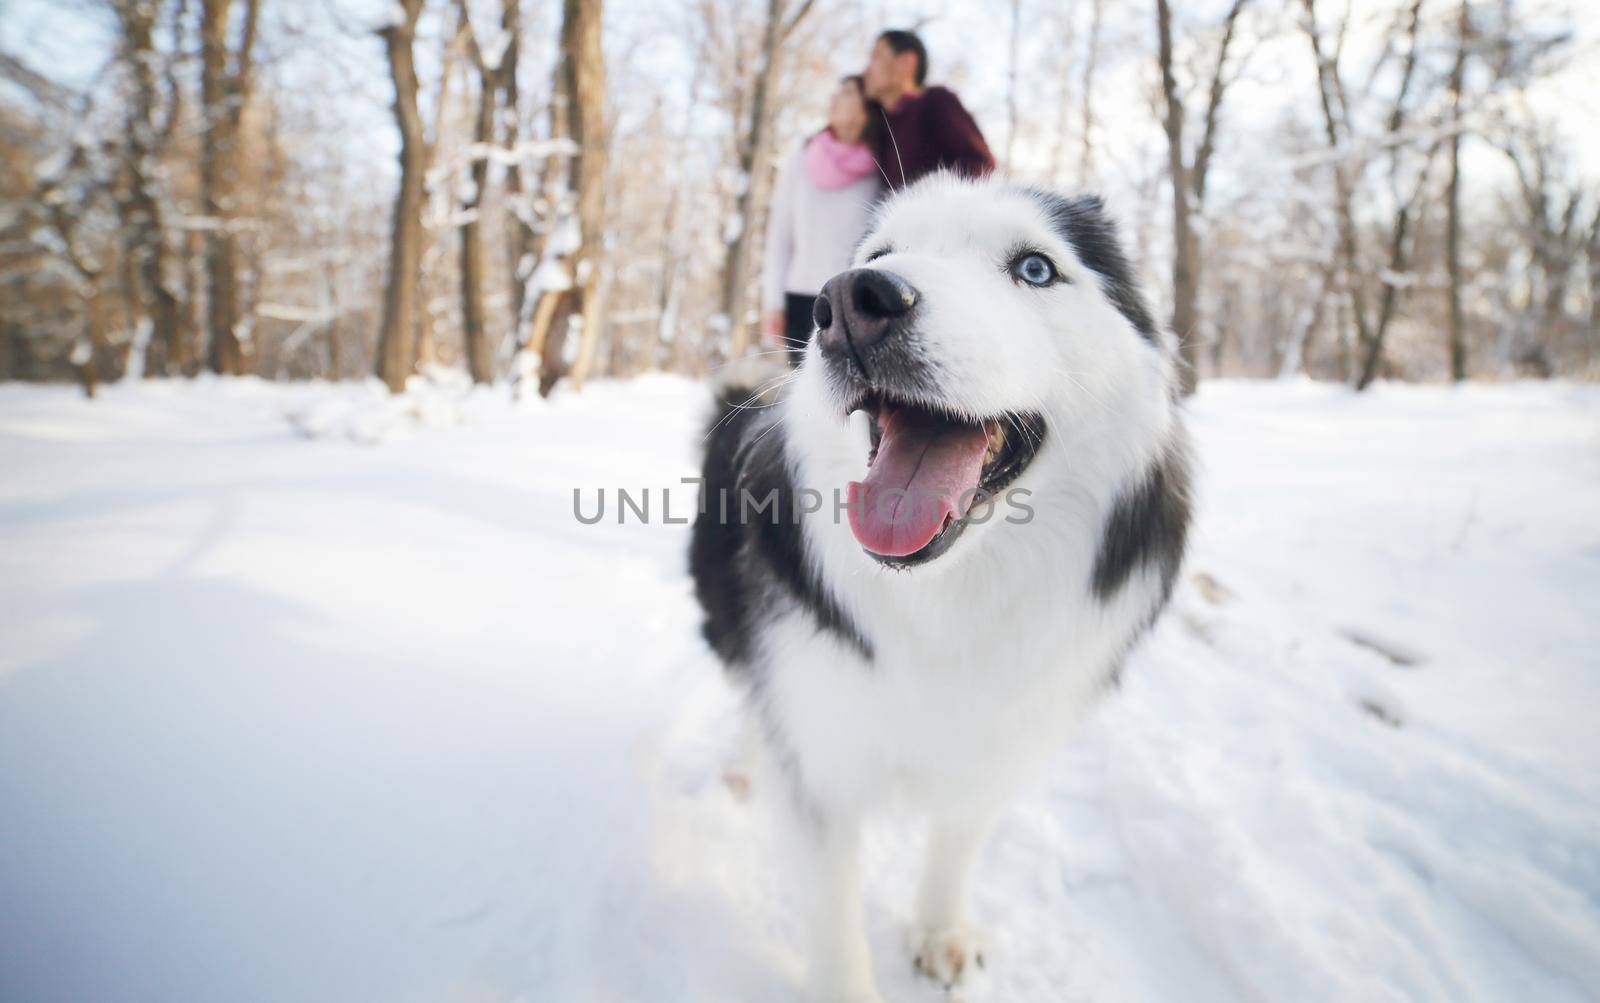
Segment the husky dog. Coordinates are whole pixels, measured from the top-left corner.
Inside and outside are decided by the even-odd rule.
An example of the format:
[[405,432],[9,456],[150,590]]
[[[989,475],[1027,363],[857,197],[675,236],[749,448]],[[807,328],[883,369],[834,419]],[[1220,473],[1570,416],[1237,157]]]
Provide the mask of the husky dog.
[[786,787],[810,893],[810,993],[818,1000],[878,1001],[863,923],[857,856],[860,825],[892,797],[925,813],[931,828],[912,944],[917,970],[951,988],[985,960],[968,908],[968,882],[980,843],[1010,801],[1116,681],[1123,658],[1165,605],[1181,562],[1189,519],[1187,439],[1176,397],[1174,344],[1156,325],[1100,199],[936,174],[884,203],[851,268],[829,280],[814,306],[816,332],[794,377],[775,399],[727,387],[707,436],[701,511],[692,530],[691,561],[708,641],[746,691],[753,719]]

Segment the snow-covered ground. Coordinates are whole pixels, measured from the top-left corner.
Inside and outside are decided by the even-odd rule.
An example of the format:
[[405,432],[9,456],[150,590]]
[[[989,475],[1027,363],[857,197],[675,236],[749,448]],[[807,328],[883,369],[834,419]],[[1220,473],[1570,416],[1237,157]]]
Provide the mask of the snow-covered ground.
[[[211,382],[110,387],[92,404],[65,388],[0,387],[0,996],[8,1001],[789,1001],[800,976],[798,930],[762,794],[741,804],[718,781],[737,732],[733,701],[701,640],[684,556],[687,528],[661,521],[661,489],[692,473],[703,389],[657,376],[513,407],[499,396],[436,392],[396,405],[372,389]],[[1600,390],[1560,385],[1379,389],[1361,398],[1336,387],[1213,383],[1192,407],[1203,471],[1196,543],[1175,605],[1130,664],[1123,689],[995,835],[978,868],[977,907],[993,941],[989,1000],[1596,1000],[1600,984]],[[868,913],[881,984],[892,1003],[942,998],[913,979],[900,934],[919,851],[914,827],[890,822],[868,841]],[[616,488],[652,488],[650,525],[616,524]],[[607,519],[587,526],[574,517],[574,487],[590,513],[604,486]],[[688,512],[692,490],[678,486],[672,516]]]

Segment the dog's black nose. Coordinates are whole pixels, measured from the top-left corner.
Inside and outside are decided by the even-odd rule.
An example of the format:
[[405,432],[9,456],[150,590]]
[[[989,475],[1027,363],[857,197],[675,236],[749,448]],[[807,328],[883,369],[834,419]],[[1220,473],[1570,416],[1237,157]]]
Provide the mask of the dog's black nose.
[[863,268],[840,273],[826,283],[814,306],[813,317],[817,324],[822,349],[840,352],[853,350],[858,359],[863,352],[904,326],[918,301],[917,290],[899,276],[881,269]]
[[876,269],[862,269],[854,272],[850,287],[851,304],[862,318],[890,320],[908,313],[917,303],[917,291],[904,280],[892,273]]

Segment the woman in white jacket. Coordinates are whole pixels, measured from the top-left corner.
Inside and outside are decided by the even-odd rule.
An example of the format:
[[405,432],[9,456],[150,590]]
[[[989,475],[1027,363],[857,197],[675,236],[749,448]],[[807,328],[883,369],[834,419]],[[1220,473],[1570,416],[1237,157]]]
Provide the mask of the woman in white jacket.
[[844,77],[830,104],[827,127],[811,137],[780,170],[770,209],[762,282],[762,334],[768,346],[788,348],[790,364],[798,364],[814,326],[812,319],[813,302],[827,280],[848,267],[856,245],[866,230],[872,208],[883,192],[876,159],[883,118],[875,103],[864,96],[861,76]]

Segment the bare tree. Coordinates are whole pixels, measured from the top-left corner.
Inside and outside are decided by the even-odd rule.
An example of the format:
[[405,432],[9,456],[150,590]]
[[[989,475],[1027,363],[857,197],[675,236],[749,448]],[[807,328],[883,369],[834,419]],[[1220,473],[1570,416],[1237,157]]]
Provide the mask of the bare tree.
[[234,225],[238,207],[238,181],[242,117],[250,96],[253,52],[259,13],[259,0],[244,0],[243,21],[238,49],[230,51],[229,42],[234,0],[202,0],[201,40],[202,58],[201,89],[204,121],[201,136],[200,179],[202,209],[208,218],[206,242],[208,364],[215,373],[236,374],[246,371],[246,354],[238,335],[239,322],[237,240]]
[[1365,273],[1354,207],[1357,165],[1352,164],[1354,139],[1337,52],[1327,53],[1316,21],[1315,0],[1302,0],[1305,13],[1304,25],[1316,63],[1324,125],[1334,181],[1345,288],[1356,333],[1357,358],[1354,379],[1356,390],[1366,389],[1380,372],[1386,335],[1395,316],[1402,279],[1408,270],[1411,227],[1439,142],[1435,141],[1427,150],[1413,186],[1400,183],[1398,138],[1405,126],[1418,58],[1418,37],[1423,0],[1412,0],[1402,14],[1405,50],[1400,79],[1387,116],[1383,144],[1391,151],[1395,209],[1387,240],[1387,264],[1379,276],[1382,289],[1376,319],[1369,317],[1365,292]]
[[1326,142],[1333,155],[1331,170],[1335,192],[1335,210],[1342,263],[1342,283],[1357,325],[1359,343],[1364,344],[1370,340],[1366,327],[1366,310],[1364,286],[1361,280],[1359,239],[1355,227],[1353,181],[1344,158],[1339,155],[1341,133],[1338,116],[1342,90],[1337,68],[1337,53],[1325,53],[1321,33],[1316,23],[1313,0],[1303,0],[1306,13],[1306,27],[1317,68],[1319,104],[1322,110]]
[[1408,94],[1416,77],[1418,54],[1418,37],[1423,0],[1414,0],[1405,14],[1405,53],[1401,77],[1386,126],[1386,142],[1391,150],[1391,179],[1396,207],[1389,235],[1387,268],[1380,273],[1381,290],[1378,316],[1362,356],[1356,384],[1357,389],[1365,389],[1378,375],[1387,332],[1395,315],[1402,278],[1410,269],[1410,236],[1418,204],[1424,193],[1434,157],[1439,145],[1436,140],[1426,151],[1423,164],[1416,174],[1415,184],[1408,189],[1400,181],[1400,156],[1393,140],[1401,134],[1406,122]]
[[428,151],[419,107],[414,45],[417,24],[424,0],[398,0],[395,11],[401,16],[378,31],[384,41],[395,92],[394,112],[401,136],[400,181],[394,208],[388,268],[375,371],[392,392],[401,392],[416,363],[417,292],[423,236],[422,214]]
[[1329,251],[1327,263],[1319,271],[1312,296],[1300,312],[1286,337],[1283,339],[1277,375],[1281,378],[1291,377],[1301,372],[1304,366],[1306,347],[1313,334],[1323,323],[1326,311],[1328,293],[1335,281],[1337,253]]
[[1588,229],[1585,251],[1588,267],[1589,298],[1590,312],[1587,337],[1584,348],[1584,360],[1586,368],[1592,368],[1596,361],[1595,355],[1600,346],[1600,198],[1597,198],[1592,221]]
[[96,361],[105,351],[104,338],[94,322],[93,300],[104,276],[104,269],[97,255],[79,237],[84,208],[82,201],[69,206],[64,188],[69,177],[88,175],[88,153],[83,144],[74,141],[69,157],[58,173],[40,179],[34,199],[36,205],[43,207],[57,238],[62,255],[80,281],[74,284],[82,291],[82,329],[74,339],[69,360],[87,397],[95,397],[98,375]]
[[[0,52],[0,78],[31,100],[26,104],[0,103],[0,318],[0,379],[51,379],[70,374],[92,399],[100,379],[125,373],[131,340],[108,337],[111,330],[129,331],[130,313],[140,311],[139,269],[126,269],[122,253],[127,237],[125,207],[112,198],[125,180],[122,144],[95,136],[95,96],[59,83]],[[118,85],[116,101],[128,100],[120,48],[111,79]],[[169,94],[167,119],[158,136],[163,145],[172,134],[176,103]],[[166,60],[169,81],[174,60]]]
[[431,134],[426,119],[421,122],[424,132],[422,234],[419,258],[419,290],[414,367],[419,370],[441,360],[442,329],[449,323],[450,310],[447,304],[452,292],[459,298],[459,275],[452,269],[447,240],[434,238],[455,227],[452,178],[454,168],[471,165],[470,131],[459,128],[463,105],[455,100],[457,74],[465,75],[466,47],[470,37],[466,22],[458,22],[457,29],[445,39],[439,60],[439,70],[431,98],[422,105],[433,110]]
[[1050,161],[1050,175],[1053,182],[1061,184],[1065,178],[1067,153],[1072,134],[1074,73],[1078,68],[1076,60],[1076,21],[1074,9],[1070,6],[1062,6],[1055,13],[1051,29],[1059,44],[1053,46],[1051,69],[1056,77],[1057,87],[1055,96],[1056,116]]
[[[685,281],[685,269],[682,257],[676,253],[681,229],[681,206],[686,197],[686,178],[679,177],[672,185],[663,214],[659,252],[662,262],[655,297],[658,314],[657,339],[659,348],[669,365],[680,348],[678,325],[678,309]],[[688,89],[682,121],[672,139],[680,163],[686,160],[693,141],[692,124],[699,107],[706,60],[697,58]]]
[[1459,6],[1456,50],[1449,78],[1450,106],[1449,172],[1446,199],[1447,213],[1445,247],[1448,282],[1448,349],[1451,380],[1459,382],[1466,378],[1466,350],[1462,293],[1463,278],[1460,247],[1460,162],[1462,97],[1471,25],[1468,3],[1463,0]]
[[[526,328],[526,338],[519,344],[518,355],[543,371],[546,346],[552,326],[566,327],[572,313],[570,297],[562,295],[571,282],[570,266],[561,263],[576,251],[581,237],[575,221],[576,199],[571,187],[575,168],[573,159],[552,154],[543,158],[532,187],[552,218],[542,231],[535,230],[532,207],[524,204],[519,214],[522,225],[514,241],[519,258],[515,278],[518,329]],[[575,111],[572,104],[570,63],[565,46],[567,39],[564,17],[561,44],[554,70],[548,105],[548,137],[553,141],[571,143]],[[519,172],[507,182],[515,205],[524,183]],[[546,386],[541,374],[541,394],[547,394],[562,373],[559,359]],[[514,386],[520,391],[521,372],[515,373]]]
[[[528,280],[533,270],[534,233],[532,225],[532,211],[525,201],[523,162],[522,157],[513,157],[506,170],[505,191],[510,213],[510,224],[507,234],[507,257],[510,269],[509,280],[511,290],[507,346],[514,349],[520,345],[526,322]],[[505,33],[505,49],[499,69],[503,90],[499,117],[503,123],[503,143],[509,150],[516,147],[521,134],[521,92],[518,78],[522,47],[521,3],[516,0],[503,1],[501,30]]]
[[540,364],[539,390],[546,396],[569,370],[563,354],[570,320],[577,317],[582,325],[580,346],[569,372],[576,387],[581,387],[591,363],[603,313],[599,295],[606,160],[605,107],[605,70],[601,40],[602,0],[564,0],[560,45],[560,92],[566,100],[555,107],[565,125],[565,135],[577,146],[577,153],[570,161],[570,173],[576,180],[575,217],[557,225],[558,229],[576,229],[577,241],[567,258],[567,280],[563,288],[544,290],[536,311],[532,339]]
[[491,51],[485,50],[472,26],[467,0],[456,0],[469,58],[478,75],[478,97],[470,151],[469,184],[461,205],[459,276],[461,288],[462,330],[467,367],[475,383],[493,382],[496,352],[486,328],[483,286],[483,248],[480,233],[480,217],[489,175],[490,145],[494,140],[497,97],[505,85],[505,56],[510,43],[509,34],[518,28],[518,0],[502,0],[501,36]]
[[1552,131],[1527,112],[1528,124],[1513,130],[1502,146],[1513,167],[1517,180],[1525,239],[1532,261],[1534,285],[1529,304],[1534,331],[1509,345],[1510,360],[1521,372],[1548,378],[1554,370],[1550,352],[1570,334],[1566,305],[1575,263],[1584,251],[1593,227],[1585,225],[1581,211],[1589,193],[1583,181],[1564,170],[1562,152]]
[[721,313],[732,332],[730,355],[741,356],[749,346],[749,329],[744,315],[746,297],[751,278],[755,218],[768,193],[772,162],[772,128],[776,91],[783,45],[813,7],[814,0],[801,0],[792,12],[786,12],[787,0],[768,0],[758,66],[745,120],[738,135],[736,148],[737,170],[742,183],[735,202],[733,233],[728,241],[722,274]]
[[1186,111],[1180,96],[1173,65],[1172,20],[1168,0],[1157,0],[1158,55],[1165,108],[1164,126],[1168,143],[1168,159],[1173,197],[1173,329],[1179,339],[1183,363],[1182,386],[1184,394],[1194,393],[1198,378],[1198,346],[1196,338],[1200,268],[1200,248],[1192,217],[1203,211],[1208,171],[1215,145],[1224,94],[1230,80],[1226,72],[1229,48],[1235,36],[1236,24],[1247,0],[1233,0],[1223,20],[1221,38],[1212,70],[1200,141],[1189,164],[1184,137]]
[[1093,156],[1092,135],[1094,126],[1093,105],[1093,87],[1100,53],[1104,0],[1091,0],[1091,17],[1081,89],[1081,149],[1078,173],[1078,181],[1081,186],[1088,186],[1093,175]]
[[159,58],[154,45],[156,6],[143,0],[117,0],[113,7],[120,28],[119,59],[130,81],[124,134],[112,189],[123,228],[122,258],[133,352],[148,352],[136,363],[152,374],[163,373],[179,343],[181,318],[179,302],[166,283],[166,230],[157,179],[157,165],[175,121],[176,108],[169,108],[167,127],[158,124],[157,113],[161,102],[155,71]]

